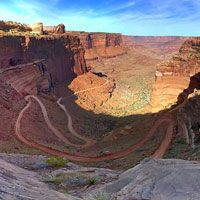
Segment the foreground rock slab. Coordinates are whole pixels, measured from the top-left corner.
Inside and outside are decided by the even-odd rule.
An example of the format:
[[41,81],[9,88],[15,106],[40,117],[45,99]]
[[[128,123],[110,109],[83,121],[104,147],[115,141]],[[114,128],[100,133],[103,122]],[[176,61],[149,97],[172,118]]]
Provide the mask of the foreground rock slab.
[[[8,155],[4,154],[0,154],[0,199],[7,200],[20,200],[18,199],[28,200],[32,199],[43,200],[47,199],[50,200],[97,200],[145,200],[200,200],[200,162],[196,162],[173,159],[146,159],[136,166],[122,173],[108,169],[83,167],[77,165],[70,162],[67,167],[54,170],[36,168],[32,166],[38,165],[46,160],[46,156],[32,156],[16,154]],[[69,174],[74,173],[79,174],[92,175],[91,177],[99,176],[102,180],[97,182],[92,185],[85,187],[79,187],[72,189],[65,181],[66,189],[69,189],[68,194],[61,193],[54,190],[46,183],[42,182],[42,173],[49,173],[52,177],[58,174]],[[23,168],[33,169],[35,172],[25,169]]]
[[0,199],[7,200],[17,200],[21,199],[26,200],[56,200],[54,199],[63,200],[79,200],[79,198],[76,198],[69,195],[60,193],[50,189],[46,184],[40,181],[38,176],[37,173],[26,170],[13,165],[6,162],[0,159]]
[[200,200],[200,163],[188,161],[171,159],[169,160],[163,160],[145,159],[142,163],[131,169],[125,172],[120,175],[118,180],[111,183],[105,186],[99,190],[94,192],[94,196],[100,194],[104,194],[108,200],[114,200],[189,200]]

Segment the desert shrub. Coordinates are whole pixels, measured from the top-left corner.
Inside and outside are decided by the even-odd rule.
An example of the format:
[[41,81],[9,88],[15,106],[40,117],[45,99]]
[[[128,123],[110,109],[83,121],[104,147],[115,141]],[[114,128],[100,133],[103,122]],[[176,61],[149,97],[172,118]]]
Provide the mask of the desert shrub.
[[53,156],[51,157],[49,157],[46,161],[46,163],[52,167],[63,167],[67,165],[68,161],[68,160],[63,157]]
[[44,180],[42,181],[49,183],[61,186],[62,188],[69,189],[71,187],[79,187],[87,185],[95,185],[97,182],[98,181],[96,177],[91,177],[85,174],[79,173],[59,173],[55,175],[48,175],[42,179]]
[[63,173],[61,173],[55,176],[49,176],[43,179],[44,182],[51,183],[57,185],[61,184],[63,181],[65,177],[65,174]]
[[97,179],[94,177],[89,177],[88,179],[89,185],[95,185],[97,183]]

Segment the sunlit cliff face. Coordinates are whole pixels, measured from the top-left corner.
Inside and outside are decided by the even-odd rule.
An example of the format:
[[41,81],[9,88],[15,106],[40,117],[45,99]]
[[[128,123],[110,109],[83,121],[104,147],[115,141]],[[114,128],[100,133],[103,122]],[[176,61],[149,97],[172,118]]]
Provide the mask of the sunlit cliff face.
[[188,41],[184,42],[180,49],[178,54],[168,61],[167,62],[163,62],[157,66],[156,79],[153,89],[152,96],[151,104],[155,111],[158,111],[169,107],[179,101],[179,95],[188,88],[193,84],[191,94],[196,87],[198,90],[198,82],[195,78],[200,71],[200,38],[195,38]]
[[[172,75],[170,71],[162,72],[158,71],[159,66],[163,66],[168,64],[170,59],[178,52],[182,44],[187,38],[179,37],[140,37],[122,36],[122,42],[116,46],[113,42],[107,47],[107,42],[108,36],[102,34],[98,37],[93,34],[93,36],[89,35],[90,40],[87,38],[86,43],[91,45],[86,45],[86,58],[87,65],[92,71],[97,72],[110,78],[110,83],[113,82],[113,85],[104,85],[105,80],[100,82],[103,86],[96,90],[91,90],[91,92],[85,93],[81,93],[77,95],[77,104],[87,110],[92,110],[97,113],[106,113],[113,116],[128,116],[134,113],[147,113],[156,112],[167,108],[176,103],[178,95],[187,87],[190,81],[189,77],[184,77],[180,78],[171,76]],[[79,91],[88,87],[92,89],[96,82],[98,86],[98,77],[93,76],[90,81],[85,77],[79,77],[73,81],[70,87],[74,92]],[[104,57],[105,53],[109,52],[111,56]],[[78,34],[83,39],[85,35]],[[78,88],[76,82],[80,82]],[[111,46],[115,51],[110,50]],[[113,33],[111,38],[115,38]],[[80,84],[84,82],[85,86]],[[116,38],[120,37],[116,34]],[[122,56],[119,52],[123,52]]]

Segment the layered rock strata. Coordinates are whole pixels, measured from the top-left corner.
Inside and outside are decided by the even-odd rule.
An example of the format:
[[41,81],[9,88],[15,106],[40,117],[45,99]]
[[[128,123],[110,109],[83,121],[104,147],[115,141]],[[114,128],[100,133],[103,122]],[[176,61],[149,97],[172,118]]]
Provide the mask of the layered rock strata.
[[[4,73],[4,77],[9,83],[14,85],[19,90],[20,94],[25,83],[32,86],[31,87],[37,83],[35,79],[39,78],[43,73],[48,74],[47,78],[52,87],[70,81],[75,77],[84,73],[87,72],[84,56],[84,50],[80,42],[79,38],[66,35],[62,36],[45,36],[41,37],[19,36],[11,37],[13,36],[4,36],[0,37],[0,43],[1,47],[0,52],[0,69],[4,69],[19,65],[18,71],[16,74],[16,70],[11,70],[8,72]],[[39,64],[42,66],[34,65],[35,64],[30,65],[30,63],[41,59],[45,61]],[[23,68],[20,67],[21,64],[23,64]],[[16,81],[19,83],[16,85]]]
[[[200,38],[196,38],[185,41],[180,49],[178,54],[174,56],[171,60],[161,63],[157,66],[156,79],[152,94],[152,99],[151,103],[155,110],[159,110],[169,106],[179,101],[183,101],[184,96],[186,96],[193,92],[194,89],[199,87],[198,81],[199,77],[198,73],[200,72]],[[181,97],[179,95],[184,91]]]
[[178,52],[178,51],[183,43],[188,39],[189,39],[188,37],[170,36],[123,36],[123,43],[128,46],[133,43],[136,44],[143,45],[146,47],[152,48],[155,49],[159,49],[167,53],[168,52]]
[[122,36],[121,34],[105,33],[96,33],[78,32],[67,32],[73,35],[75,35],[79,37],[82,44],[86,52],[85,51],[85,56],[86,60],[92,60],[104,58],[110,58],[115,57],[121,55],[125,53],[125,51],[123,47]]

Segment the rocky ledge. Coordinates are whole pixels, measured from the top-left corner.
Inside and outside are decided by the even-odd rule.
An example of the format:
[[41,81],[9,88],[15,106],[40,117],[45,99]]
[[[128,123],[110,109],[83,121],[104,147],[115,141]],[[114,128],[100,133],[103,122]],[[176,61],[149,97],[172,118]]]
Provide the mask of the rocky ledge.
[[[178,101],[178,96],[193,83],[193,89],[199,87],[199,84],[194,83],[196,78],[196,81],[199,77],[200,67],[200,38],[197,37],[192,39],[186,40],[181,47],[178,54],[172,57],[172,59],[163,62],[158,65],[157,68],[155,84],[153,88],[151,104],[156,111],[163,109],[170,106]],[[192,93],[192,90],[189,92]]]
[[[100,199],[105,200],[174,200],[187,200],[185,199],[199,200],[200,192],[200,163],[196,162],[172,159],[168,160],[157,160],[148,158],[143,161],[137,166],[122,173],[108,169],[87,167],[82,167],[68,162],[64,168],[49,168],[45,162],[47,158],[44,156],[29,156],[17,154],[13,155],[0,154],[0,199],[22,199],[26,200],[31,199],[36,199],[41,200],[45,199],[52,200],[56,199],[60,200],[64,199],[73,200],[96,200]],[[44,179],[44,173],[50,180]],[[61,187],[65,187],[65,192],[59,188]]]

